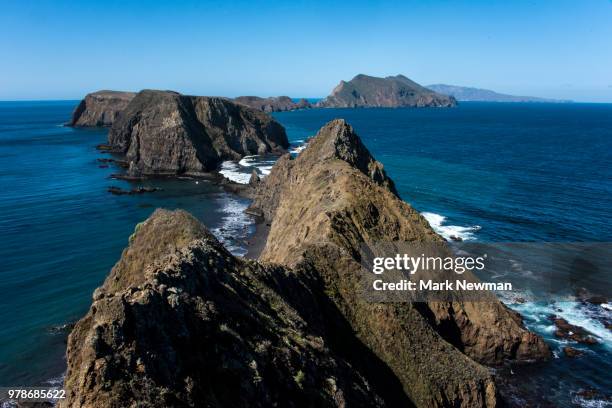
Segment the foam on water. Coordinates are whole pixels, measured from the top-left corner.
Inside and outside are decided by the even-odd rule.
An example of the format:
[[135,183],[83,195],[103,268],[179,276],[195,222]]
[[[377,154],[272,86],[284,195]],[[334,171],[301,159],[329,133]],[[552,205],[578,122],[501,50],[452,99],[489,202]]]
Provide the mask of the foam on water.
[[308,145],[308,143],[304,143],[304,144],[299,145],[292,148],[289,152],[296,155],[298,154],[305,149]]
[[226,161],[221,164],[219,172],[221,174],[228,179],[236,183],[243,184],[248,184],[251,174],[243,171],[239,164],[230,161]]
[[581,407],[588,408],[607,408],[612,407],[612,401],[600,400],[596,399],[590,400],[579,396],[575,396],[572,401],[575,404]]
[[256,161],[258,157],[259,156],[254,155],[250,155],[242,158],[238,163],[239,166],[245,167],[249,167],[253,165]]
[[581,302],[571,302],[565,301],[555,303],[563,312],[556,312],[571,324],[582,327],[597,337],[607,348],[612,348],[612,332],[604,326],[601,320],[607,318],[612,318],[612,312],[597,305],[585,304]]
[[[588,304],[574,300],[570,300],[563,298],[553,302],[528,302],[521,304],[512,304],[511,307],[519,312],[528,319],[533,329],[542,334],[552,334],[555,329],[554,323],[549,318],[552,314],[567,320],[570,324],[581,327],[592,334],[603,344],[608,348],[612,348],[612,332],[604,326],[601,320],[608,318],[612,318],[612,311],[600,306]],[[561,344],[566,344],[566,341],[557,339],[552,337],[547,340]]]
[[474,232],[478,231],[482,228],[477,225],[467,227],[463,226],[447,225],[442,225],[446,222],[446,217],[435,213],[427,212],[422,212],[421,214],[429,223],[434,230],[448,240],[452,240],[454,238],[458,238],[465,241],[476,239]]
[[223,176],[236,183],[243,184],[248,184],[253,170],[262,178],[269,174],[277,158],[278,157],[252,155],[250,156],[246,156],[238,162],[226,161],[222,163],[219,172]]
[[213,234],[221,241],[232,254],[239,256],[244,256],[247,252],[246,246],[244,242],[248,237],[252,223],[252,218],[244,212],[248,206],[247,202],[240,200],[229,195],[223,195],[217,200],[221,208],[221,225],[212,229]]

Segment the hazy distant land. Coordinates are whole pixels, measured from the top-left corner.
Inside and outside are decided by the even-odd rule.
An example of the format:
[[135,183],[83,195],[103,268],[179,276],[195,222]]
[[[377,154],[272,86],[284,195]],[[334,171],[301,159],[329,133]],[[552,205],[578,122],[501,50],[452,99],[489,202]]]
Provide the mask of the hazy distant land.
[[435,92],[453,97],[459,101],[470,101],[493,102],[520,102],[553,103],[569,103],[573,101],[569,100],[561,100],[527,96],[518,96],[499,93],[491,90],[478,88],[441,84],[435,84],[427,86],[427,88]]

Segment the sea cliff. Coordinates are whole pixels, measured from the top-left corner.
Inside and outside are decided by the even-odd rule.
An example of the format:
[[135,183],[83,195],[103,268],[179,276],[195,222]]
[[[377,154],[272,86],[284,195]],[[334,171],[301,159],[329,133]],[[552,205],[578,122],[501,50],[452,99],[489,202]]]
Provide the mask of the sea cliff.
[[113,91],[103,90],[88,94],[76,107],[68,124],[69,126],[82,127],[110,127],[133,98],[137,94],[130,92]]
[[443,242],[422,216],[399,198],[381,163],[374,159],[350,126],[340,119],[327,123],[296,159],[283,155],[266,178],[254,183],[252,211],[259,211],[271,225],[265,248],[257,261],[232,256],[199,222],[185,212],[159,210],[136,228],[128,246],[102,286],[95,291],[90,311],[79,321],[69,337],[67,353],[68,367],[65,384],[69,396],[59,406],[84,407],[111,406],[211,406],[226,407],[309,406],[347,406],[492,407],[500,403],[494,378],[483,364],[496,364],[509,360],[542,360],[551,355],[543,340],[525,330],[518,317],[499,303],[368,303],[358,293],[359,246],[378,240],[424,241]]
[[247,155],[284,152],[289,145],[284,128],[271,117],[263,112],[240,105],[223,98],[194,96],[188,96],[169,91],[144,90],[138,93],[130,102],[111,128],[108,137],[108,145],[112,150],[124,154],[129,165],[129,173],[133,175],[169,175],[199,173],[215,170],[223,160],[238,160]]

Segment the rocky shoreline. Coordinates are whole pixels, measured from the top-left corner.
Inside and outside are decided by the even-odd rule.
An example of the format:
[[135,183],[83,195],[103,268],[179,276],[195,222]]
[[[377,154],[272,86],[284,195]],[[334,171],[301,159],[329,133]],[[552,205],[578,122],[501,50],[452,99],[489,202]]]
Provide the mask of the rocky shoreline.
[[[171,92],[143,91],[142,100],[110,129],[109,144],[99,146],[100,151],[118,154],[123,158],[98,159],[103,165],[113,164],[127,171],[112,177],[132,181],[142,181],[156,177],[204,178],[222,186],[225,191],[254,200],[246,213],[256,216],[255,232],[246,242],[247,252],[244,258],[221,257],[248,276],[263,267],[272,278],[279,273],[265,269],[276,264],[285,276],[304,274],[314,282],[297,281],[316,296],[315,303],[328,302],[334,308],[323,313],[338,314],[352,335],[344,332],[341,337],[350,343],[358,341],[360,353],[370,353],[371,362],[388,382],[399,384],[392,388],[358,369],[364,391],[346,390],[347,371],[333,371],[334,387],[327,389],[318,378],[321,358],[354,367],[360,367],[355,351],[339,352],[325,323],[310,321],[311,307],[298,306],[282,293],[284,285],[269,287],[269,277],[262,284],[278,296],[276,303],[288,303],[300,320],[323,329],[317,332],[325,351],[307,364],[275,366],[274,370],[291,376],[293,383],[281,380],[267,369],[264,377],[259,367],[269,367],[269,355],[239,362],[247,371],[237,377],[245,377],[255,364],[259,386],[247,392],[249,403],[255,399],[263,405],[308,396],[320,406],[344,406],[350,400],[352,405],[379,406],[412,405],[421,406],[498,406],[513,394],[512,368],[492,374],[485,367],[549,360],[551,353],[541,338],[525,329],[520,315],[500,303],[484,304],[433,303],[391,307],[366,305],[353,295],[355,279],[340,271],[353,268],[358,242],[384,239],[441,240],[413,209],[397,207],[398,193],[379,162],[373,158],[349,125],[339,119],[326,124],[297,159],[287,154],[279,158],[270,175],[262,179],[254,171],[249,184],[234,183],[215,170],[142,171],[119,140],[140,146],[159,143],[162,155],[150,155],[172,163],[172,157],[165,154],[177,141],[173,128],[168,132],[167,119],[179,117],[199,102],[184,96]],[[146,360],[141,350],[126,348],[125,340],[114,336],[116,324],[128,318],[109,309],[105,341],[115,345],[93,349],[102,376],[89,376],[83,384],[83,364],[91,364],[90,357],[76,346],[93,333],[84,317],[82,331],[68,351],[69,363],[67,382],[72,390],[70,406],[95,406],[99,401],[124,404],[145,401],[156,407],[152,397],[162,395],[166,404],[192,406],[196,395],[205,400],[218,399],[217,391],[229,392],[239,386],[230,381],[210,387],[199,368],[189,368],[185,356],[170,364],[189,373],[185,378],[188,388],[160,376],[161,361]],[[140,249],[152,257],[138,260],[135,270],[125,253],[101,289],[105,294],[97,300],[121,298],[123,303],[144,284],[155,296],[166,297],[167,289],[148,280],[151,267],[165,269],[168,256],[193,258],[195,241],[204,239],[207,258],[211,248],[219,254],[226,250],[205,229],[187,215],[157,211],[146,223],[175,225],[172,229],[192,230],[178,242],[164,238],[165,232],[136,230],[131,242],[141,233],[150,236]],[[175,306],[218,295],[213,291],[204,296],[200,288],[185,297],[180,290],[167,297],[171,310],[161,311],[157,303],[144,302],[140,305],[152,315],[178,313]],[[556,316],[550,318],[557,326],[557,337],[592,345],[595,339],[587,332]],[[138,128],[143,116],[161,117],[163,121],[147,123],[149,131],[125,132],[125,122]],[[169,253],[158,253],[150,248],[159,237],[174,249]],[[143,187],[126,190],[109,188],[112,194],[139,194],[155,190]],[[568,346],[562,350],[566,359],[579,359],[585,351]],[[202,323],[197,316],[183,315],[186,331]],[[274,326],[268,334],[288,323],[294,332],[296,321],[275,321],[276,317],[268,316]],[[224,399],[220,406],[249,406],[246,399]],[[164,334],[175,353],[184,353],[176,348],[175,328]],[[198,260],[189,270],[210,274],[210,268]],[[175,267],[187,286],[195,284],[178,263]],[[423,349],[424,338],[438,350],[426,358]],[[197,139],[200,131],[190,134],[189,125],[179,126],[191,141]],[[222,340],[213,333],[205,343],[214,348]],[[135,383],[151,388],[147,396],[133,389]],[[132,344],[149,344],[137,334],[132,334]],[[106,390],[101,384],[111,382],[124,391]],[[239,330],[244,315],[234,330],[244,338],[253,335]],[[218,278],[237,271],[222,266]],[[418,332],[406,334],[401,327],[407,323]],[[224,363],[206,369],[225,373]],[[93,313],[104,313],[95,299]],[[129,285],[108,283],[126,278]],[[157,321],[164,333],[169,322]],[[225,356],[207,354],[206,361]],[[149,133],[159,134],[157,138],[142,139]],[[200,345],[188,349],[197,356]],[[248,346],[239,353],[254,354]],[[219,136],[232,131],[222,127]],[[70,354],[79,363],[70,365]],[[250,151],[231,156],[235,160]],[[109,378],[110,371],[123,373]],[[133,279],[137,279],[139,288],[133,288]],[[383,316],[384,328],[376,321]],[[169,298],[178,295],[176,305]],[[457,377],[449,383],[449,373]],[[119,354],[124,361],[113,361]],[[416,364],[420,371],[408,366]],[[382,194],[384,200],[373,198]]]
[[[421,239],[440,240],[420,215],[399,199],[381,164],[373,159],[352,129],[341,120],[327,124],[295,160],[286,154],[277,162],[269,176],[247,188],[253,199],[252,209],[259,209],[265,221],[259,226],[248,256],[260,261],[232,257],[205,228],[186,213],[159,211],[137,228],[129,246],[101,288],[94,295],[94,305],[70,334],[66,383],[69,397],[61,406],[83,406],[147,404],[151,406],[194,406],[195,401],[215,401],[215,406],[264,406],[291,401],[304,401],[304,406],[399,406],[498,406],[495,380],[482,364],[496,364],[500,361],[546,359],[550,354],[542,340],[523,329],[519,320],[501,305],[472,305],[430,304],[425,308],[408,305],[363,303],[353,292],[354,278],[344,272],[352,268],[354,247],[359,241],[394,236],[404,240]],[[448,325],[458,327],[460,338],[449,336]]]

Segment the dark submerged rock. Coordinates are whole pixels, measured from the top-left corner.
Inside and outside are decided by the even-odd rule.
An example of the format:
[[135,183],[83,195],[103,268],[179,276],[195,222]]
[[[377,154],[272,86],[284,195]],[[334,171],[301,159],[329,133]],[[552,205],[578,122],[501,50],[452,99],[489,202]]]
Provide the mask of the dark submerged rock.
[[591,345],[598,343],[596,339],[587,331],[584,328],[570,324],[568,321],[560,317],[552,315],[554,316],[550,316],[550,320],[554,323],[557,329],[554,333],[556,337],[575,341],[579,343]]
[[107,191],[115,195],[133,195],[140,194],[149,193],[162,190],[161,188],[151,187],[137,187],[130,190],[126,190],[113,186],[112,186],[107,189]]
[[565,355],[570,358],[575,358],[583,355],[585,353],[582,351],[572,347],[567,346],[563,348],[563,350]]

